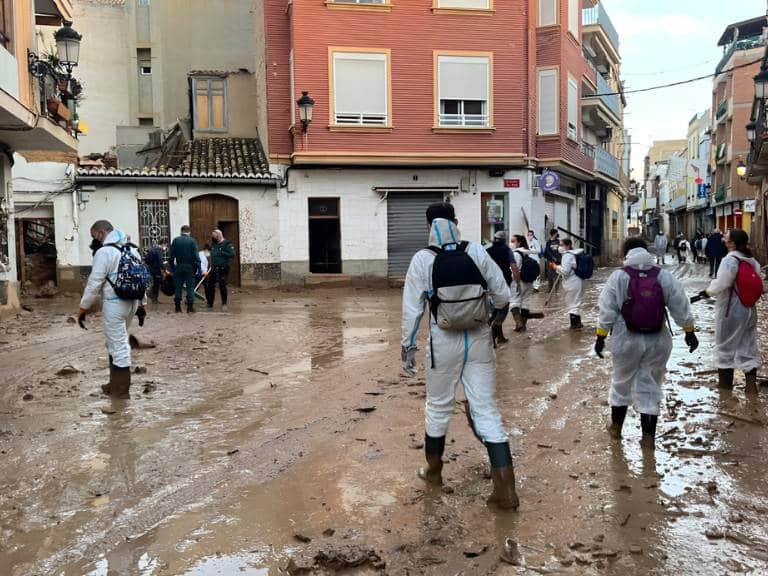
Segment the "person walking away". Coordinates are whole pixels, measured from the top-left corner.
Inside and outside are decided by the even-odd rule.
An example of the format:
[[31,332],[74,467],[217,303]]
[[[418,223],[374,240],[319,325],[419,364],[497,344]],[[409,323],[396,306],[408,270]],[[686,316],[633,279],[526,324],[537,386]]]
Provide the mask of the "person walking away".
[[694,264],[698,263],[699,254],[701,246],[701,238],[698,234],[694,236],[694,240],[691,244],[692,259],[691,260]]
[[679,263],[686,263],[690,249],[690,245],[688,241],[685,237],[681,235],[678,245]]
[[710,236],[706,246],[706,254],[709,261],[709,274],[710,278],[715,278],[718,272],[720,264],[727,251],[724,238],[719,229],[716,228]]
[[212,232],[211,243],[211,269],[206,285],[206,297],[208,309],[213,308],[215,297],[216,285],[218,284],[221,295],[222,305],[222,311],[227,311],[228,293],[227,285],[231,261],[235,256],[235,251],[234,247],[230,241],[225,239],[221,231],[217,229]]
[[175,287],[175,312],[180,314],[182,295],[186,290],[186,305],[187,313],[194,313],[195,285],[194,281],[195,273],[200,267],[200,262],[198,245],[195,239],[191,237],[191,228],[185,224],[181,229],[181,234],[172,241],[169,253],[169,262],[173,272]]
[[537,272],[541,269],[537,253],[530,249],[526,239],[521,235],[512,235],[511,245],[513,257],[512,269],[513,281],[510,287],[511,291],[510,310],[516,323],[515,332],[523,332],[527,330],[527,323],[531,315],[528,303],[530,296],[534,290],[534,281],[538,276]]
[[548,265],[545,269],[545,274],[548,281],[548,290],[551,292],[555,284],[557,274],[551,266],[552,262],[559,265],[561,262],[561,255],[559,251],[560,244],[560,240],[558,232],[556,229],[551,229],[549,235],[549,239],[545,248],[545,258],[548,264]]
[[761,357],[758,349],[757,336],[757,310],[755,305],[764,291],[763,283],[760,274],[760,265],[754,257],[748,245],[749,239],[748,234],[742,230],[735,229],[728,232],[725,239],[728,253],[723,259],[715,278],[707,288],[691,299],[692,303],[704,298],[716,297],[715,312],[715,358],[718,371],[719,388],[729,390],[733,388],[734,370],[738,369],[744,372],[746,383],[746,393],[757,394],[757,372],[761,365]]
[[167,249],[167,240],[161,240],[160,242],[149,249],[146,254],[144,260],[151,277],[151,303],[158,304],[159,293],[163,277],[165,262],[165,257]]
[[673,248],[675,251],[678,262],[679,264],[680,260],[680,254],[679,247],[681,235],[679,234],[677,235],[676,235],[673,241]]
[[519,502],[515,488],[514,470],[508,439],[496,402],[495,358],[487,319],[492,305],[494,323],[501,324],[508,311],[510,294],[502,272],[479,244],[461,241],[453,206],[447,203],[429,205],[426,214],[430,230],[429,247],[416,253],[412,259],[407,273],[403,292],[402,353],[403,369],[412,376],[416,373],[416,336],[428,301],[430,305],[425,418],[425,454],[427,466],[419,471],[419,476],[428,483],[441,485],[446,432],[455,406],[455,391],[459,382],[463,385],[475,434],[484,443],[490,459],[494,492],[488,500],[503,509],[517,509]]
[[699,263],[706,264],[708,260],[706,255],[706,251],[708,242],[708,237],[702,233],[701,238],[701,246],[699,252]]
[[577,262],[577,255],[584,253],[583,249],[573,249],[572,240],[568,239],[562,239],[558,249],[563,262],[559,265],[551,261],[549,265],[551,270],[562,276],[566,300],[566,304],[570,318],[570,328],[575,331],[584,327],[581,321],[580,309],[582,301],[583,291],[583,280],[576,274]]
[[109,382],[101,387],[104,393],[119,398],[129,398],[129,391],[131,383],[131,351],[128,331],[134,315],[139,318],[139,324],[143,325],[146,314],[144,306],[146,302],[146,269],[144,273],[144,284],[135,286],[135,298],[125,298],[118,295],[123,293],[118,273],[123,272],[121,264],[125,260],[124,249],[135,259],[134,264],[142,265],[141,257],[136,247],[129,243],[125,233],[114,228],[108,220],[98,220],[91,226],[90,233],[93,240],[91,247],[94,252],[92,268],[79,305],[78,322],[81,328],[86,329],[85,323],[87,315],[98,297],[101,297],[103,332],[109,357],[110,367]]
[[[507,242],[507,235],[505,231],[497,231],[494,235],[492,245],[487,248],[487,253],[500,269],[508,288],[512,283],[513,279],[511,265],[513,260],[511,250]],[[503,333],[503,328],[501,324],[494,324],[492,327],[492,335],[494,348],[501,344],[506,344],[508,340]]]
[[606,339],[610,335],[608,347],[612,353],[613,373],[608,400],[611,407],[611,422],[608,429],[612,437],[619,439],[630,402],[640,414],[643,447],[653,449],[667,363],[672,352],[672,334],[667,327],[666,311],[685,332],[685,340],[691,354],[698,346],[690,305],[682,283],[668,271],[653,265],[655,258],[648,252],[646,242],[640,238],[630,238],[623,244],[624,266],[609,277],[599,297],[599,317],[594,350],[601,359]]
[[657,264],[664,265],[665,263],[665,256],[668,246],[668,240],[666,236],[661,229],[659,230],[654,240],[654,245],[656,256]]
[[[533,230],[528,230],[527,235],[527,240],[528,248],[532,256],[536,255],[535,259],[538,263],[543,256],[543,249]],[[534,291],[538,292],[541,283],[540,277],[537,277],[533,284]]]

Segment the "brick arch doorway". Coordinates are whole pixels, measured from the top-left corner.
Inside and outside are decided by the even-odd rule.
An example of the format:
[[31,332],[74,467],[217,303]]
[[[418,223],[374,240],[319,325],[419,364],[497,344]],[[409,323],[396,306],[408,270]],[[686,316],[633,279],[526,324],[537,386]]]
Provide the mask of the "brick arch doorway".
[[218,194],[207,194],[190,199],[189,205],[189,216],[192,235],[197,241],[201,249],[205,243],[210,243],[211,232],[215,229],[220,229],[226,238],[235,246],[236,256],[230,268],[229,283],[236,286],[240,285],[241,276],[240,271],[239,205],[237,199]]

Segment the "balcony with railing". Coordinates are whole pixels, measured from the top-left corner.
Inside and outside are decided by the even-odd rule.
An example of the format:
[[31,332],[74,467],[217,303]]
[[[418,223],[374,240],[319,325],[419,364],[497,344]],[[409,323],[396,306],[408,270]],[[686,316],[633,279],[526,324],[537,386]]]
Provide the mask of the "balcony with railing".
[[[614,50],[618,55],[619,49],[619,36],[606,11],[601,2],[595,6],[590,8],[586,8],[582,10],[582,25],[584,29],[593,26],[597,26],[601,28],[611,43]],[[588,33],[587,29],[584,33]]]
[[741,50],[748,50],[761,47],[765,45],[765,41],[762,35],[756,35],[754,36],[746,37],[738,40],[727,46],[721,59],[716,68],[716,74],[720,74],[725,68],[728,63],[735,52]]
[[594,94],[584,94],[582,105],[585,108],[596,105],[601,105],[605,110],[611,114],[613,120],[612,124],[617,125],[621,119],[621,110],[619,97],[616,91],[602,75],[597,72],[596,77],[597,92]]
[[751,144],[748,159],[748,168],[750,176],[754,177],[768,175],[768,115],[766,112],[766,107],[761,103],[757,108],[757,116],[755,120],[755,134]]
[[605,175],[616,181],[620,181],[620,172],[619,161],[611,153],[604,149],[599,147],[594,147],[595,157],[595,170]]

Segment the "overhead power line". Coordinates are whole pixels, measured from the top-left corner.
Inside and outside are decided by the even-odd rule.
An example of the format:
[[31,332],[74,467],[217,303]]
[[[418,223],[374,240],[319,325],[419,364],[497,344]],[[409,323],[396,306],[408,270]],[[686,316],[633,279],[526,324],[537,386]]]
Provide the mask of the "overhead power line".
[[599,93],[583,97],[584,98],[590,98],[602,96],[611,96],[615,95],[639,93],[646,92],[683,85],[711,78],[743,68],[751,66],[762,61],[762,57],[756,60],[735,66],[717,73],[712,73],[689,79],[660,85],[637,89],[612,92],[607,92]]

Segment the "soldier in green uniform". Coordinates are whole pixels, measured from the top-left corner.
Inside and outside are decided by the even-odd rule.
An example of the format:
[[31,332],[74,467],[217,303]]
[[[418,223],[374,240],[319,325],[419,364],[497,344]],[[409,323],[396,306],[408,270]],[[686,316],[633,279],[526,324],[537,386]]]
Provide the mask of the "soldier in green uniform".
[[199,249],[196,240],[191,237],[191,228],[185,224],[181,229],[181,235],[174,239],[170,248],[168,261],[173,272],[175,287],[175,312],[181,312],[182,289],[186,286],[187,312],[194,313],[195,286],[194,282],[195,272],[200,266]]
[[227,287],[230,268],[230,264],[235,255],[235,250],[233,245],[230,241],[225,239],[221,230],[216,230],[212,231],[211,241],[211,272],[206,285],[206,297],[208,309],[214,306],[216,286],[218,285],[220,290],[222,302],[222,310],[227,311],[228,292]]

